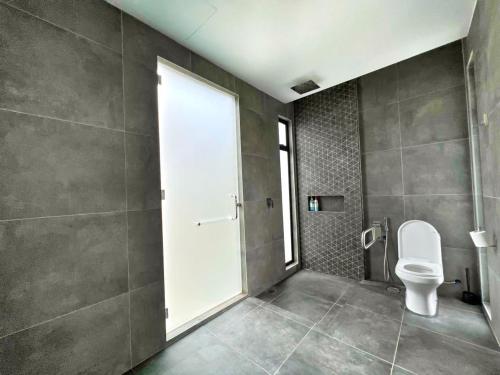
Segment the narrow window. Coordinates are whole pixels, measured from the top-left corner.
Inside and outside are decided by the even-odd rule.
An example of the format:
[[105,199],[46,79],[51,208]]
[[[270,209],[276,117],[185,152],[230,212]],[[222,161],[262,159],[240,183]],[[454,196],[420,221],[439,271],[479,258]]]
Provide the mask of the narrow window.
[[279,131],[280,166],[281,176],[282,204],[282,208],[284,231],[284,240],[285,262],[288,265],[294,262],[292,212],[292,185],[290,177],[292,165],[290,155],[290,128],[289,123],[285,120],[279,119],[278,123]]

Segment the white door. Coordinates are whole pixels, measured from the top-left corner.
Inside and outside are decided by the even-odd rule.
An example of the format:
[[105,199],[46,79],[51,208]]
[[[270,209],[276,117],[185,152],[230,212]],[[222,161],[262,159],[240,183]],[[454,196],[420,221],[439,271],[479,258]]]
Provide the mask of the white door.
[[162,205],[165,284],[165,304],[168,309],[167,328],[167,338],[173,337],[189,327],[211,310],[242,293],[241,256],[238,209],[236,205],[238,190],[237,105],[235,96],[160,61],[157,68],[162,81],[158,86],[159,129],[160,142],[161,183],[164,194]]

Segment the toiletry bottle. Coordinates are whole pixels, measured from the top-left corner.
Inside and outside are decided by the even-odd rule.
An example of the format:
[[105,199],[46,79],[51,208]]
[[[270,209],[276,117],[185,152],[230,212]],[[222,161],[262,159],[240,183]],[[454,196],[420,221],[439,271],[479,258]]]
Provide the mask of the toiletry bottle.
[[314,207],[314,198],[313,196],[309,196],[308,207],[309,211],[313,211],[315,210]]
[[315,197],[315,211],[318,212],[319,210],[319,202],[318,197]]

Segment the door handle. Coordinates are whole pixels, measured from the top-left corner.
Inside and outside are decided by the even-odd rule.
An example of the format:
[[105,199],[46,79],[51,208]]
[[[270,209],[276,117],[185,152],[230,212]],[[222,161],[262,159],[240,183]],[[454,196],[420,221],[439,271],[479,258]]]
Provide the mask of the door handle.
[[195,221],[194,224],[198,226],[202,226],[201,225],[213,223],[225,221],[233,221],[238,219],[238,209],[243,206],[242,205],[239,201],[238,203],[238,198],[236,194],[231,194],[231,197],[234,202],[234,216],[230,216],[214,218],[203,220]]

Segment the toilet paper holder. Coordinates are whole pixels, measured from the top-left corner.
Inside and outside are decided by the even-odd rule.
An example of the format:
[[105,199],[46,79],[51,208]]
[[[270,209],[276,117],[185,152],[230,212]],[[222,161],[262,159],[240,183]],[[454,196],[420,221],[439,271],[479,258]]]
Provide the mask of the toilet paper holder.
[[473,241],[475,246],[479,248],[496,248],[495,241],[489,238],[488,233],[484,230],[476,230],[469,232],[469,233]]

